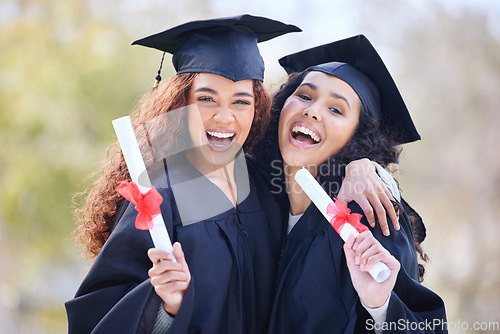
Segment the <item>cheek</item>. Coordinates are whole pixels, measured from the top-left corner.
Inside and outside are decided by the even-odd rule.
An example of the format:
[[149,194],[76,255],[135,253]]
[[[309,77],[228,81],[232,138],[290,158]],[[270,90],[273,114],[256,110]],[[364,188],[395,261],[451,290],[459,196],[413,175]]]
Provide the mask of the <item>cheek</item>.
[[281,112],[279,117],[278,130],[278,138],[280,138],[285,135],[288,136],[288,129],[286,128],[286,124],[288,124],[288,120],[295,114],[294,109],[294,105],[296,105],[296,103],[292,102],[289,101],[291,100],[287,100],[284,105]]
[[198,116],[197,116],[200,121],[203,125],[206,125],[208,121],[209,121],[213,114],[213,112],[210,108],[197,106],[197,110]]
[[354,119],[350,119],[346,128],[345,134],[347,138],[346,137],[346,142],[349,141],[354,134],[359,123],[358,119],[356,118],[352,118]]
[[283,114],[281,114],[279,119],[278,128],[278,135],[279,143],[281,144],[282,139],[280,139],[284,136],[285,132],[287,132],[285,128],[285,118]]
[[252,126],[255,115],[255,110],[251,109],[240,114],[238,118],[239,118],[238,122],[242,132],[248,134]]
[[279,120],[278,127],[278,135],[277,133],[278,145],[279,149],[285,161],[286,161],[289,153],[288,147],[289,141],[289,130],[287,126],[286,118],[281,115]]
[[205,127],[204,124],[206,120],[203,117],[203,113],[199,111],[197,107],[191,107],[188,111],[188,117],[187,117],[189,133],[191,138],[194,140],[197,138],[200,133],[204,132]]
[[336,147],[334,154],[338,152],[343,146],[345,146],[354,134],[356,127],[357,123],[350,121],[340,123],[334,123],[330,125],[330,130],[331,135],[332,147]]

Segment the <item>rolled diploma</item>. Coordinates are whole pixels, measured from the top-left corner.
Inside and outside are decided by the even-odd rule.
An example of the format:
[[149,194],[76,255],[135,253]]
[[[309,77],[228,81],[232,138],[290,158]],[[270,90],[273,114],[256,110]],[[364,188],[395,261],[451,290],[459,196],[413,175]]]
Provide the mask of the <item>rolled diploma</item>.
[[[129,115],[121,118],[112,121],[129,173],[131,177],[132,181],[136,183],[140,191],[144,194],[152,188],[150,180],[146,170],[145,164],[140,151],[139,147],[132,125]],[[155,247],[166,251],[173,254],[172,244],[161,213],[153,218],[153,226],[149,231]]]
[[[333,203],[333,201],[319,184],[313,177],[307,169],[303,168],[296,173],[295,178],[297,182],[326,219],[330,222],[332,217],[327,214],[327,208],[330,203]],[[369,272],[376,282],[384,282],[390,275],[390,270],[383,262],[378,262],[372,266]],[[351,224],[347,223],[343,225],[343,226],[339,234],[342,239],[346,242],[350,234],[353,234],[355,238],[359,233]]]

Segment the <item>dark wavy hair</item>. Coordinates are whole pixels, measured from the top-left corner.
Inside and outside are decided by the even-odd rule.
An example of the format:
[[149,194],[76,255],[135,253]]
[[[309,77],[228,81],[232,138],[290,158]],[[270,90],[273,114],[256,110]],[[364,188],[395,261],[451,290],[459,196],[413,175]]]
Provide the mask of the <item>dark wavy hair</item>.
[[[378,163],[384,167],[399,162],[400,149],[395,138],[389,133],[383,133],[378,126],[374,118],[361,106],[359,122],[353,135],[348,142],[340,151],[333,155],[326,161],[317,167],[318,171],[317,176],[318,181],[331,197],[337,194],[345,176],[345,167],[352,161],[367,158]],[[261,141],[255,145],[254,155],[260,166],[270,174],[277,177],[281,183],[280,189],[284,189],[285,181],[285,173],[276,173],[277,168],[284,172],[283,159],[279,150],[278,139],[278,127],[280,114],[285,102],[295,91],[310,71],[305,71],[291,74],[286,82],[274,96],[271,111],[271,117],[267,131]],[[416,235],[414,235],[415,249],[425,263],[429,259],[423,251]],[[419,264],[420,278],[422,281],[425,270],[423,265]],[[396,210],[404,211],[402,206],[394,202]],[[415,229],[413,218],[409,215],[414,231]],[[277,185],[275,178],[272,185]]]

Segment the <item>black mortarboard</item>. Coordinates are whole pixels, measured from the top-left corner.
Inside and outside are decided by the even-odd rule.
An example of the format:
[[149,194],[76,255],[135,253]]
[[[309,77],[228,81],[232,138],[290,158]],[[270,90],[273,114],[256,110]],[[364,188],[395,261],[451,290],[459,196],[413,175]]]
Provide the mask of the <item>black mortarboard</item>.
[[391,132],[401,145],[421,139],[415,127],[408,110],[394,81],[384,63],[368,39],[363,35],[358,35],[353,37],[309,49],[283,57],[279,61],[288,73],[303,71],[307,69],[326,73],[338,77],[348,83],[356,92],[365,108],[378,122],[381,129]]
[[290,32],[301,32],[298,27],[262,17],[258,17],[245,14],[238,16],[188,22],[164,31],[133,42],[135,44],[153,48],[173,54],[172,60],[177,73],[211,73],[220,75],[234,81],[250,79],[257,79],[263,81],[264,75],[264,63],[257,46],[257,42],[262,42]]

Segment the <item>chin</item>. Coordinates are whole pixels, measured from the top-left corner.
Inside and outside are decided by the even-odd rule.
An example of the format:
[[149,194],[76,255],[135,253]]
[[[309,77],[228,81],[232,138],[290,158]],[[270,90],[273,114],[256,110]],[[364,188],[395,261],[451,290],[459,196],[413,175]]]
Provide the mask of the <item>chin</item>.
[[236,155],[241,147],[238,145],[233,145],[230,150],[219,152],[221,151],[214,151],[209,148],[209,146],[204,146],[202,150],[202,155],[204,159],[205,159],[207,163],[222,167],[234,161]]
[[293,156],[287,155],[289,156],[283,156],[283,160],[286,165],[293,167],[302,167],[306,165],[307,165],[306,160],[302,157]]

